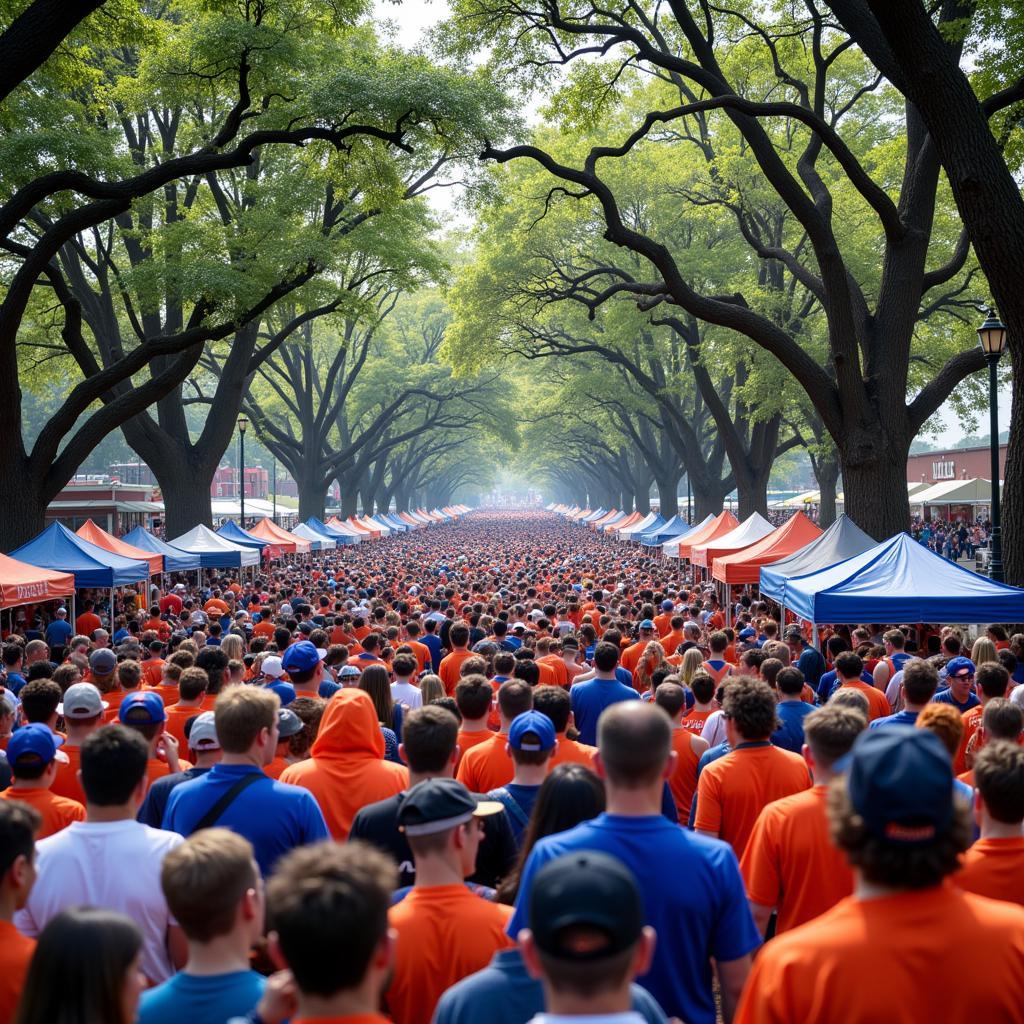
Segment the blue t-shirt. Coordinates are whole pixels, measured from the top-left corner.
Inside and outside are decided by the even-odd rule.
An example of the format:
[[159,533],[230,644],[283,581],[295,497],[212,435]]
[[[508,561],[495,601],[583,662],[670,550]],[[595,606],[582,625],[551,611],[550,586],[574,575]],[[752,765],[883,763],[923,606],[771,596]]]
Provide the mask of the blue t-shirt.
[[775,731],[770,738],[773,745],[798,754],[801,753],[804,741],[804,718],[816,709],[805,701],[799,700],[781,700],[776,707],[776,711],[781,724],[780,728]]
[[728,962],[746,956],[760,946],[761,939],[751,915],[735,854],[726,842],[687,831],[659,816],[627,817],[604,813],[567,831],[544,838],[535,845],[524,866],[515,911],[506,931],[513,936],[529,924],[526,908],[532,881],[540,867],[559,856],[576,851],[597,850],[617,858],[631,869],[640,889],[645,911],[645,922],[656,929],[658,939],[650,971],[636,980],[653,995],[668,1017],[678,1017],[690,1024],[716,1024],[710,958]]
[[639,698],[639,694],[632,686],[628,686],[617,680],[599,679],[595,678],[572,686],[570,690],[571,706],[580,742],[593,746],[597,745],[597,723],[601,713],[609,706],[620,701]]
[[318,696],[324,700],[328,700],[343,687],[340,684],[330,679],[324,678],[319,685],[318,692]]
[[268,876],[279,857],[298,846],[329,838],[329,833],[317,801],[308,790],[271,779],[255,766],[216,764],[205,776],[182,784],[173,789],[169,797],[162,827],[187,837],[218,800],[244,775],[257,772],[262,778],[239,793],[215,824],[234,830],[251,842],[262,873]]
[[17,695],[23,687],[28,684],[24,676],[19,673],[13,672],[8,674],[5,686],[8,690]]
[[909,711],[904,709],[894,714],[876,719],[869,723],[869,728],[873,729],[890,726],[915,726],[919,712],[913,711]]
[[540,789],[540,785],[528,786],[509,783],[487,794],[488,798],[502,803],[506,808],[506,812],[517,848],[522,846],[523,838],[527,827]]
[[206,767],[194,767],[182,773],[176,773],[160,777],[150,785],[143,803],[137,815],[137,820],[154,828],[161,828],[170,793],[178,786],[206,774],[210,769]]
[[933,701],[937,703],[953,705],[962,714],[972,708],[979,706],[981,702],[975,693],[969,692],[967,701],[963,702],[957,701],[953,696],[951,688],[948,687],[935,694]]
[[231,1018],[246,1017],[256,1006],[264,993],[266,979],[254,971],[246,970],[211,976],[202,976],[180,973],[159,985],[141,994],[137,1024],[222,1024]]
[[73,626],[65,619],[56,619],[47,626],[45,632],[45,638],[47,643],[51,648],[56,647],[62,647],[66,645],[68,640],[73,634]]
[[443,646],[440,637],[435,633],[424,633],[417,640],[430,650],[432,668],[435,673],[438,671],[443,654]]
[[805,644],[795,666],[801,671],[806,682],[812,687],[816,688],[827,667],[824,657],[818,650],[811,646]]
[[626,669],[618,664],[614,670],[615,677],[623,684],[632,688],[633,684],[633,677],[629,670]]

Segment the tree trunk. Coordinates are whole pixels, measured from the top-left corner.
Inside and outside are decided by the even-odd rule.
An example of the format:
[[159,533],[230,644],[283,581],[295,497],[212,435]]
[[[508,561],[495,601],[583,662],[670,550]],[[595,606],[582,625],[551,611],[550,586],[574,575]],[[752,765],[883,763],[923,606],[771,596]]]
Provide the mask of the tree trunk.
[[343,485],[342,489],[340,506],[341,508],[340,518],[344,520],[348,519],[356,514],[358,498],[358,493],[353,487]]
[[756,512],[763,516],[767,517],[767,492],[768,484],[771,473],[771,463],[753,470],[746,467],[738,472],[734,470],[737,483],[738,500],[737,515],[741,522]]
[[819,491],[819,501],[818,524],[822,529],[829,527],[836,521],[837,514],[836,503],[839,472],[839,464],[837,459],[831,455],[823,458],[819,457],[812,460]]
[[320,482],[309,479],[299,479],[297,483],[299,494],[299,519],[304,522],[311,517],[316,517],[323,520],[325,513],[327,492]]
[[8,552],[32,539],[44,529],[47,501],[43,494],[42,480],[33,480],[27,476],[25,460],[17,455],[13,442],[8,449],[7,445],[0,446],[0,493],[16,496],[16,500],[5,501],[5,509],[0,518],[0,550]]
[[639,489],[635,495],[635,505],[636,511],[642,513],[645,517],[650,513],[651,507],[649,485],[648,487]]
[[880,542],[910,528],[910,516],[906,477],[906,464],[909,453],[909,443],[894,446],[888,450],[877,450],[871,455],[862,452],[855,455],[841,446],[839,453],[840,465],[844,486],[846,514],[870,536]]
[[678,491],[679,478],[672,479],[660,479],[656,481],[659,496],[660,508],[660,514],[667,520],[679,514]]
[[165,537],[171,539],[180,536],[200,524],[212,527],[213,521],[210,490],[215,470],[199,465],[189,465],[186,461],[178,459],[168,459],[160,465],[151,467],[159,484],[165,507]]

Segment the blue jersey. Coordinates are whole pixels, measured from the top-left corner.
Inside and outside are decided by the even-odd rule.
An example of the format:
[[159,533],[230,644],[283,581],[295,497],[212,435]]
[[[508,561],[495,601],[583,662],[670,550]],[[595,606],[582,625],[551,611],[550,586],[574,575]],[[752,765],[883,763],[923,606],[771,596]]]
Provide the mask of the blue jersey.
[[639,699],[639,694],[632,686],[628,686],[618,680],[600,679],[596,678],[572,685],[570,689],[571,706],[580,742],[594,746],[597,742],[597,723],[601,713],[608,707],[624,700]]

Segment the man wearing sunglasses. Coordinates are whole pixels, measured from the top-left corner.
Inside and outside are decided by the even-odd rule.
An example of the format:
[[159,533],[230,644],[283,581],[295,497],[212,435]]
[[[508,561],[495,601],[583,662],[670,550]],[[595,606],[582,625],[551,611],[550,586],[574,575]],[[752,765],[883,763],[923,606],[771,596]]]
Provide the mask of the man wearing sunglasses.
[[952,704],[961,714],[981,704],[980,700],[973,691],[975,672],[975,666],[971,659],[964,657],[956,657],[946,665],[948,687],[936,693],[934,702]]

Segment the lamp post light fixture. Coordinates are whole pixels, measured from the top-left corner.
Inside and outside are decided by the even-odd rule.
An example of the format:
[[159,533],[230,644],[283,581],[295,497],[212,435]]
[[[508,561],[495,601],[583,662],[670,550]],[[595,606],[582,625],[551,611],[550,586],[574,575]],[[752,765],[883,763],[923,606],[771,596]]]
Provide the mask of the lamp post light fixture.
[[243,530],[245,527],[245,451],[244,447],[246,430],[248,426],[248,418],[243,415],[238,420],[240,453],[239,454],[239,484],[240,506],[240,525]]
[[1007,329],[991,307],[984,322],[977,330],[980,346],[988,362],[989,370],[991,483],[992,494],[991,505],[990,578],[997,582],[1004,582],[1004,574],[1001,551],[1000,502],[1000,485],[997,366],[1007,342]]

